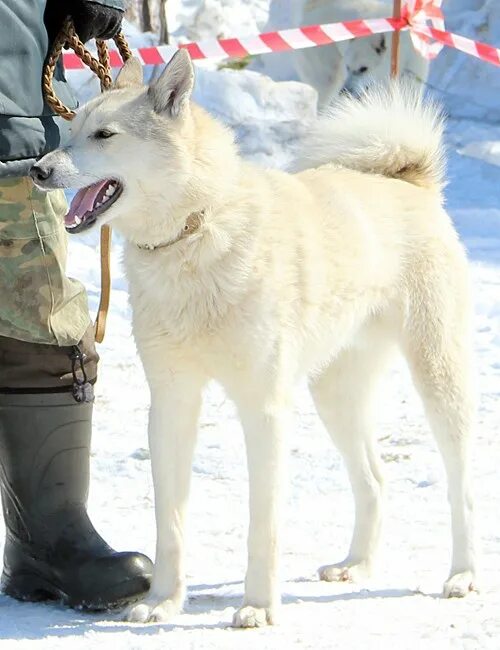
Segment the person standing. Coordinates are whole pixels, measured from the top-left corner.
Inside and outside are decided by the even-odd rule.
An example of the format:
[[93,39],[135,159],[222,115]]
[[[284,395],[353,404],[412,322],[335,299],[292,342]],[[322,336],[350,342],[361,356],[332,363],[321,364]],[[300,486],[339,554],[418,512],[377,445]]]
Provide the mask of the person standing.
[[[43,193],[35,188],[27,173],[37,158],[63,144],[68,124],[53,115],[43,99],[41,83],[44,61],[65,19],[70,15],[81,40],[112,38],[120,29],[124,8],[121,0],[0,0],[0,482],[6,533],[1,589],[8,595],[23,600],[57,599],[72,607],[105,609],[133,602],[148,590],[152,571],[151,560],[138,552],[115,552],[96,531],[86,511],[89,482],[89,457],[92,427],[93,385],[96,381],[98,360],[85,290],[79,282],[66,277],[66,235],[63,222],[67,202],[62,191]],[[76,107],[65,79],[62,65],[58,65],[54,78],[55,91],[65,104]]]

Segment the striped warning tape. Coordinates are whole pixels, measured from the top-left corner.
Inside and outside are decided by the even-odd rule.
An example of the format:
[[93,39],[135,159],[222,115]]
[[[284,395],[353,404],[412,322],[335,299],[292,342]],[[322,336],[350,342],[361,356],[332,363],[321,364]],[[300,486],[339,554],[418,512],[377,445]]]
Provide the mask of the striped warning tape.
[[[389,18],[357,20],[301,27],[270,32],[238,38],[208,39],[197,42],[182,44],[177,47],[187,49],[192,59],[206,59],[219,60],[227,58],[242,58],[247,56],[315,47],[380,33],[409,30],[414,46],[421,55],[428,59],[436,57],[444,45],[461,51],[487,62],[500,66],[500,49],[446,31],[441,6],[442,0],[409,0],[403,7],[401,18]],[[145,65],[154,65],[168,62],[173,54],[179,48],[172,46],[159,46],[132,49],[133,54]],[[64,53],[64,64],[67,70],[82,69],[86,67],[74,53]],[[112,67],[121,67],[122,61],[116,50],[110,50],[110,62]]]

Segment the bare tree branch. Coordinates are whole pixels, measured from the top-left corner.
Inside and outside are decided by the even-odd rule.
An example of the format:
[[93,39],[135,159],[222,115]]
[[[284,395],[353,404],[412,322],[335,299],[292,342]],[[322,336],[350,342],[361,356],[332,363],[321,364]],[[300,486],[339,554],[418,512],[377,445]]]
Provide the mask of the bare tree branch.
[[153,30],[149,0],[142,0],[141,15],[141,28],[143,32],[149,31],[153,31]]
[[125,18],[131,22],[135,25],[139,24],[137,8],[137,4],[135,0],[130,0],[126,3]]
[[167,0],[160,0],[159,7],[160,28],[160,32],[159,37],[160,44],[169,44],[169,36],[167,20]]

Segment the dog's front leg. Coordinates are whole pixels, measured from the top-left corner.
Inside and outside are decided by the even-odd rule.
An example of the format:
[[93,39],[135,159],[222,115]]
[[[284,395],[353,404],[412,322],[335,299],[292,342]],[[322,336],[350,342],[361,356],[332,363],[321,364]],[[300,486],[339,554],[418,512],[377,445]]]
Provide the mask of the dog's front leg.
[[248,540],[248,564],[243,605],[234,615],[233,627],[259,627],[276,622],[280,600],[278,571],[279,559],[279,532],[283,482],[284,432],[286,428],[286,412],[280,408],[250,413],[245,408],[240,410],[246,440],[249,477],[250,517]]
[[155,511],[157,530],[156,558],[152,583],[149,594],[140,602],[129,609],[125,619],[134,622],[166,622],[181,611],[185,595],[184,558],[184,520],[189,491],[192,460],[201,401],[202,382],[196,377],[176,376],[176,380],[168,382],[168,386],[151,387],[152,396],[149,423],[149,440],[155,496]]

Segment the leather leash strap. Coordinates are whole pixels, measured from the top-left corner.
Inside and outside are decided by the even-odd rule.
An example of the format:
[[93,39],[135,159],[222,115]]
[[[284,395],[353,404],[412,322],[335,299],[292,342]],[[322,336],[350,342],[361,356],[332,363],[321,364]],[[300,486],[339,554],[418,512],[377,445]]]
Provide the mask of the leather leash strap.
[[[56,39],[43,71],[42,84],[45,100],[55,113],[67,120],[72,120],[76,113],[64,105],[55,94],[53,87],[53,78],[56,66],[64,47],[70,47],[75,53],[99,78],[102,93],[111,86],[112,81],[108,47],[104,40],[96,40],[98,59],[92,56],[78,37],[72,21],[68,18]],[[99,305],[94,328],[94,334],[96,342],[101,343],[104,339],[107,316],[110,302],[111,280],[110,270],[111,228],[107,225],[101,226],[100,239],[101,279],[101,292]],[[124,62],[133,56],[122,32],[113,37],[121,57]]]

